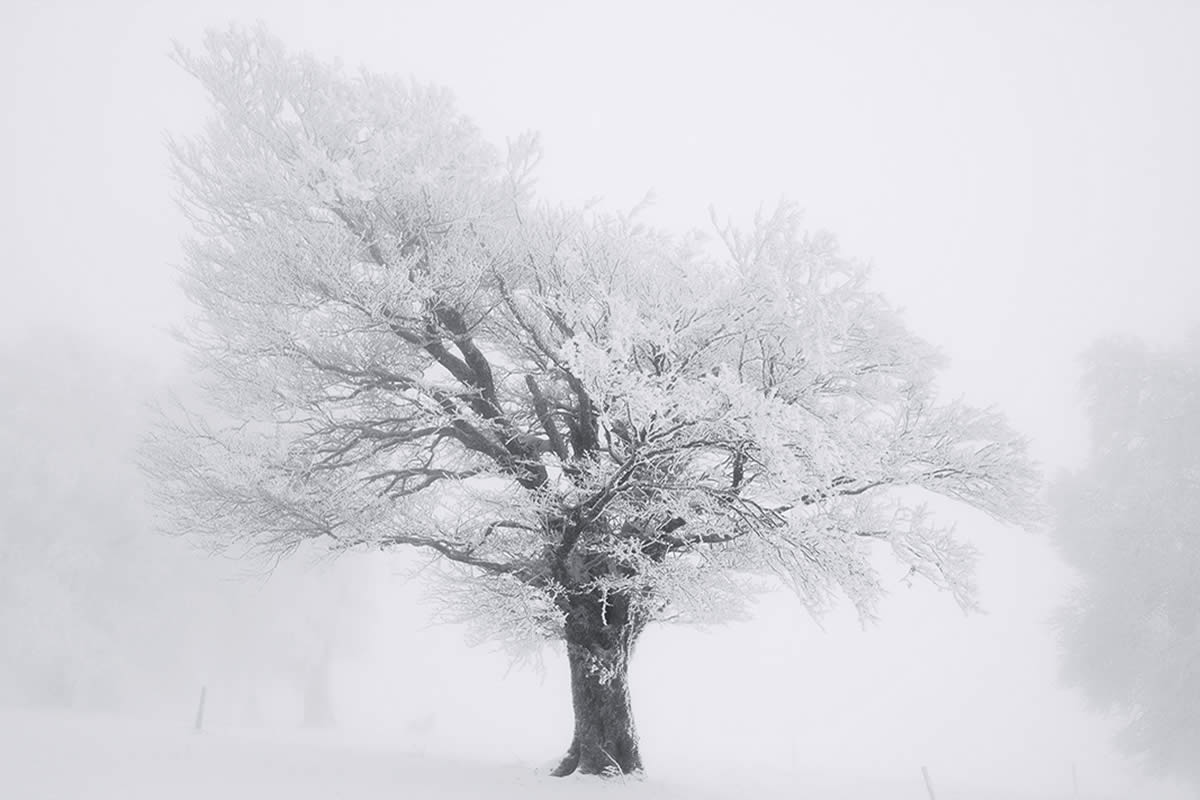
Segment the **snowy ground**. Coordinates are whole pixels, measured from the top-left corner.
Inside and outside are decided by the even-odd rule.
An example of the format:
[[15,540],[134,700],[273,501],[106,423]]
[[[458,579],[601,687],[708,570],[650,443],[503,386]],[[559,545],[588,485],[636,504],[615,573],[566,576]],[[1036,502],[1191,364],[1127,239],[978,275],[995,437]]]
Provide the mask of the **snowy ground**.
[[[123,721],[93,716],[0,711],[0,797],[16,800],[268,800],[276,797],[291,800],[361,800],[415,798],[426,800],[488,799],[625,800],[784,800],[922,800],[928,796],[918,774],[911,780],[864,780],[854,774],[776,773],[739,769],[732,754],[730,764],[687,765],[676,760],[640,780],[605,782],[584,778],[556,779],[544,776],[544,767],[521,763],[490,763],[457,759],[447,754],[446,742],[422,741],[411,735],[386,738],[280,730],[191,732],[186,725]],[[952,786],[936,786],[939,800],[995,800],[1070,798],[1070,792],[1018,795]]]
[[59,714],[0,712],[0,796],[9,800],[270,800],[274,798],[302,800],[426,798],[430,800],[480,798],[591,798],[595,797],[652,798],[716,798],[720,796],[646,780],[609,787],[594,779],[552,779],[525,764],[471,763],[422,751],[421,742],[348,742],[340,736],[303,732],[193,732],[186,729],[92,717],[70,717]]

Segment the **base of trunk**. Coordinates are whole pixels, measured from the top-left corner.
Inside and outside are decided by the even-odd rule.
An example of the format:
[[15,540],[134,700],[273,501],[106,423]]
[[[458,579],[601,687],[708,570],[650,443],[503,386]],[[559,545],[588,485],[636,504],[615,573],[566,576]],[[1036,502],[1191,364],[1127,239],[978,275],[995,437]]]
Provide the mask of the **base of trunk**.
[[563,777],[573,774],[613,776],[619,775],[640,774],[643,768],[637,749],[636,739],[626,747],[614,746],[611,751],[607,748],[596,746],[581,746],[573,742],[567,753],[554,770],[550,774],[554,777]]
[[629,648],[626,641],[617,642],[615,647],[604,648],[594,641],[588,646],[568,643],[575,728],[572,740],[566,754],[551,775],[561,777],[575,773],[595,775],[622,775],[641,772],[642,764],[631,708],[628,679]]

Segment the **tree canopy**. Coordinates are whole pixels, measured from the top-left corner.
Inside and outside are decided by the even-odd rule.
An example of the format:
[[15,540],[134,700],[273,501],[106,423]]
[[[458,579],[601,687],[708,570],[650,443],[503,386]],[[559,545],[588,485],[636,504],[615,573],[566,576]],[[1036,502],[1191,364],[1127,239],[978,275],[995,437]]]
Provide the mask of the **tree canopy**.
[[1056,481],[1051,495],[1056,514],[1055,540],[1063,556],[1080,573],[1081,586],[1061,618],[1060,637],[1064,653],[1064,676],[1098,707],[1120,713],[1128,722],[1119,739],[1128,750],[1147,756],[1152,765],[1200,781],[1196,756],[1200,751],[1200,523],[1200,335],[1194,335],[1184,346],[1157,352],[1138,341],[1110,340],[1097,344],[1087,353],[1085,380],[1092,449],[1086,465]]
[[[525,135],[498,152],[455,107],[446,91],[364,72],[354,75],[285,50],[265,33],[210,33],[200,53],[179,49],[177,59],[208,90],[215,112],[203,133],[171,143],[182,206],[194,227],[181,277],[198,313],[186,334],[216,413],[180,417],[149,445],[150,460],[171,529],[219,542],[283,552],[314,538],[337,548],[420,547],[444,559],[468,611],[508,636],[567,638],[570,653],[585,653],[589,671],[622,670],[635,635],[651,620],[723,615],[742,601],[745,575],[776,575],[816,613],[841,595],[870,617],[882,592],[869,545],[882,543],[906,567],[972,604],[971,549],[929,518],[922,492],[958,499],[999,519],[1023,524],[1035,516],[1037,478],[1022,441],[996,412],[938,400],[933,380],[942,360],[867,283],[866,267],[841,255],[829,234],[806,232],[792,207],[761,215],[748,230],[717,223],[714,235],[673,236],[626,216],[553,208],[533,196],[537,140]],[[581,643],[582,629],[620,631],[618,637]]]

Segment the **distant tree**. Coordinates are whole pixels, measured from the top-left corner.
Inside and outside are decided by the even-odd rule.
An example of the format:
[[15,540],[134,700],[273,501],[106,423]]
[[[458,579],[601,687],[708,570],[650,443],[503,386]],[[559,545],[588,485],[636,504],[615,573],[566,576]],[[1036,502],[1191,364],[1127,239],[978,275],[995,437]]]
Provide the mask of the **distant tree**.
[[111,711],[148,710],[194,691],[200,681],[220,682],[240,672],[253,674],[260,683],[294,685],[309,723],[330,724],[333,712],[328,682],[331,659],[357,635],[355,612],[362,609],[363,572],[345,559],[321,568],[297,560],[267,580],[267,566],[211,558],[186,544],[156,535],[147,506],[146,482],[134,458],[149,421],[148,402],[158,388],[154,367],[82,334],[37,327],[0,348],[0,559],[0,703]]
[[1200,330],[1182,347],[1156,353],[1137,341],[1104,341],[1087,352],[1084,385],[1089,403],[1091,453],[1086,465],[1054,483],[1052,498],[1056,514],[1055,541],[1066,560],[1079,571],[1081,583],[1071,605],[1062,613],[1060,631],[1065,677],[1100,708],[1119,712],[1129,720],[1119,739],[1128,750],[1144,755],[1158,768],[1184,775],[1200,785]]
[[136,671],[135,662],[156,658],[137,646],[136,635],[155,623],[148,613],[160,574],[150,563],[170,549],[166,542],[150,537],[141,477],[132,458],[139,439],[139,363],[58,330],[34,329],[0,349],[0,580],[0,696],[12,702],[71,707],[112,708],[124,704],[134,679],[147,679],[154,670]]
[[147,450],[170,530],[284,554],[305,540],[321,539],[334,548],[421,548],[443,559],[466,613],[505,636],[565,640],[572,682],[575,734],[556,773],[627,773],[641,768],[626,675],[634,643],[650,621],[727,614],[748,591],[745,576],[778,575],[816,613],[841,593],[868,617],[882,592],[869,545],[882,543],[903,565],[971,604],[971,549],[932,523],[913,487],[963,501],[1000,519],[1021,523],[1032,517],[1037,479],[1021,441],[995,412],[936,402],[933,381],[940,359],[866,283],[866,269],[840,256],[830,235],[802,233],[797,215],[785,207],[745,232],[721,226],[718,239],[672,238],[629,219],[549,210],[530,196],[537,147],[525,136],[501,159],[442,91],[363,72],[352,78],[309,57],[290,55],[266,34],[208,34],[202,53],[178,50],[177,59],[209,92],[216,112],[202,135],[171,144],[182,207],[194,226],[182,279],[199,313],[187,336],[213,405],[230,424],[202,423],[186,413],[162,429]]
[[224,641],[219,641],[214,673],[241,685],[242,718],[254,723],[260,694],[266,688],[281,684],[296,688],[302,724],[309,727],[330,727],[336,724],[333,672],[335,660],[353,650],[361,640],[363,615],[368,609],[366,590],[372,584],[364,563],[355,558],[330,559],[327,551],[296,554],[285,563],[257,564],[224,592],[226,608],[238,618],[224,626]]

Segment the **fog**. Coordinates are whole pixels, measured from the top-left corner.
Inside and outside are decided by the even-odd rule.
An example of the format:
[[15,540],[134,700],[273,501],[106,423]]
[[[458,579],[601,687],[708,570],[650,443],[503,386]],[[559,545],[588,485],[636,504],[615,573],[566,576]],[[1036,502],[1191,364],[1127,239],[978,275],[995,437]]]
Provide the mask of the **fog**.
[[[5,348],[0,403],[10,469],[36,475],[45,494],[7,500],[10,511],[65,502],[55,478],[86,464],[86,496],[123,510],[47,518],[58,539],[11,513],[0,538],[82,543],[89,519],[126,519],[133,539],[97,534],[99,559],[144,559],[130,576],[79,566],[103,595],[50,608],[0,592],[0,618],[27,631],[40,617],[56,628],[38,658],[90,660],[98,650],[82,609],[104,607],[135,620],[112,634],[111,698],[99,703],[80,685],[72,706],[190,729],[201,687],[207,686],[207,726],[216,732],[247,727],[246,682],[253,684],[256,730],[291,732],[303,721],[305,684],[326,653],[336,738],[475,762],[550,763],[570,741],[571,706],[564,651],[551,648],[525,663],[432,618],[419,556],[387,553],[332,560],[302,552],[269,577],[266,565],[211,558],[150,533],[134,459],[147,404],[183,375],[181,350],[169,333],[190,311],[175,282],[185,225],[173,204],[164,134],[195,132],[208,112],[200,87],[167,57],[173,40],[195,47],[206,27],[261,21],[291,49],[446,86],[494,143],[535,129],[546,147],[537,189],[544,198],[625,210],[653,192],[648,218],[677,232],[707,224],[710,210],[743,221],[786,196],[804,208],[807,226],[834,231],[846,253],[873,263],[872,283],[905,312],[906,323],[948,355],[941,394],[1002,409],[1050,478],[1088,455],[1078,356],[1098,337],[1121,332],[1158,345],[1178,341],[1199,321],[1200,205],[1200,8],[1188,3],[679,3],[635,4],[299,2],[89,3],[13,1],[0,11],[2,200],[7,243],[0,320]],[[653,626],[640,643],[631,678],[647,771],[675,777],[794,773],[815,786],[901,786],[921,798],[923,765],[950,797],[1067,796],[1098,797],[1181,797],[1173,783],[1147,777],[1110,743],[1119,722],[1089,710],[1077,692],[1061,687],[1051,617],[1074,582],[1043,530],[1022,531],[947,501],[936,510],[980,549],[981,614],[966,614],[933,587],[906,584],[898,566],[878,625],[861,626],[849,606],[816,621],[787,593],[763,596],[751,621],[707,628]],[[0,647],[0,675],[15,673],[24,655]],[[20,708],[44,699],[9,689],[0,700]]]

